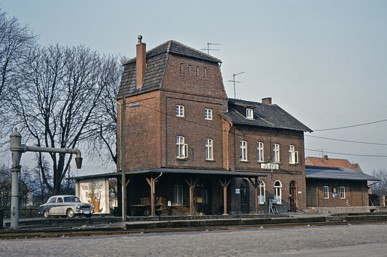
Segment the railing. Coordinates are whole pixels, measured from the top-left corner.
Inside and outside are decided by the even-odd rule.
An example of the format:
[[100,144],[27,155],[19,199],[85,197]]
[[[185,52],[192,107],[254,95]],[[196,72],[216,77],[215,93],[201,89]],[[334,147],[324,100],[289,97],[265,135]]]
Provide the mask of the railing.
[[[36,208],[27,208],[25,209],[19,209],[19,218],[32,218],[37,217],[39,216]],[[11,214],[11,209],[9,208],[5,209],[2,209],[3,213],[3,219],[10,218]]]

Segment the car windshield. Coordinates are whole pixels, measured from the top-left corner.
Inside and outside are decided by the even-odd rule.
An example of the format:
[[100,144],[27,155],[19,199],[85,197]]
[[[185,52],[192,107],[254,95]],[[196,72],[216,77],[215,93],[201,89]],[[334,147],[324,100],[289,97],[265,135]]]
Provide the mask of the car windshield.
[[64,197],[64,202],[79,202],[81,201],[77,198],[79,197],[73,196],[66,196],[68,197]]

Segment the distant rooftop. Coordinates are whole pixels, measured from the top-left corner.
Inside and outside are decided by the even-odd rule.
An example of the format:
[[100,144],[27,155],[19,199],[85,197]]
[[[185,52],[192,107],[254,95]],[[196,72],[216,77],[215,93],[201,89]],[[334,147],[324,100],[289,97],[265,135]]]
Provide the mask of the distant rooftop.
[[374,177],[358,171],[348,168],[338,167],[316,166],[310,165],[306,165],[305,167],[305,171],[306,171],[305,175],[307,179],[323,179],[346,180],[369,181],[379,181],[381,180]]
[[[228,99],[228,111],[222,113],[223,117],[228,120],[235,125],[243,125],[260,127],[275,128],[308,132],[312,132],[312,130],[288,113],[276,104],[267,104],[243,100],[235,99]],[[247,108],[253,109],[253,119],[247,119],[245,115],[245,109]]]

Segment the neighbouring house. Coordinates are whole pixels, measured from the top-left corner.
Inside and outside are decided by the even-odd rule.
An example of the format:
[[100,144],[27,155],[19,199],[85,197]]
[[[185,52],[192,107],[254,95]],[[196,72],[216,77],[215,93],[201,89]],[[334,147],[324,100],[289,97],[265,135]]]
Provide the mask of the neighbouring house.
[[148,215],[155,215],[156,210],[163,210],[167,208],[170,214],[185,215],[212,214],[242,214],[268,212],[268,203],[276,205],[278,211],[292,211],[306,209],[305,163],[304,156],[304,132],[312,132],[310,129],[273,102],[271,98],[264,98],[261,103],[228,98],[224,88],[219,59],[172,40],[164,43],[151,50],[147,51],[140,35],[136,50],[136,57],[126,62],[117,99],[117,131],[118,142],[117,146],[119,169],[125,171],[127,183],[128,214],[136,215],[142,206],[150,206]]
[[378,181],[378,179],[362,172],[359,165],[350,163],[348,160],[342,159],[332,159],[325,156],[321,158],[315,157],[307,157],[305,161],[308,164],[314,164],[305,166],[306,173],[307,199],[306,206],[315,210],[335,212],[368,211],[369,211],[369,190],[368,181]]

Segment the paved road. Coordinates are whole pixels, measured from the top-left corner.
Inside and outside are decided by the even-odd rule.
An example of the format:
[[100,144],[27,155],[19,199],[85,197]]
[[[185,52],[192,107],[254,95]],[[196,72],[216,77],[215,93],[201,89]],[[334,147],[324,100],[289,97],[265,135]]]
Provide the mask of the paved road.
[[122,235],[62,238],[0,240],[0,256],[110,256],[175,256],[266,256],[270,257],[283,256],[310,256],[317,257],[324,256],[347,257],[365,256],[369,257],[376,256],[387,257],[387,224],[367,225],[307,227],[261,229],[197,232],[165,233]]

